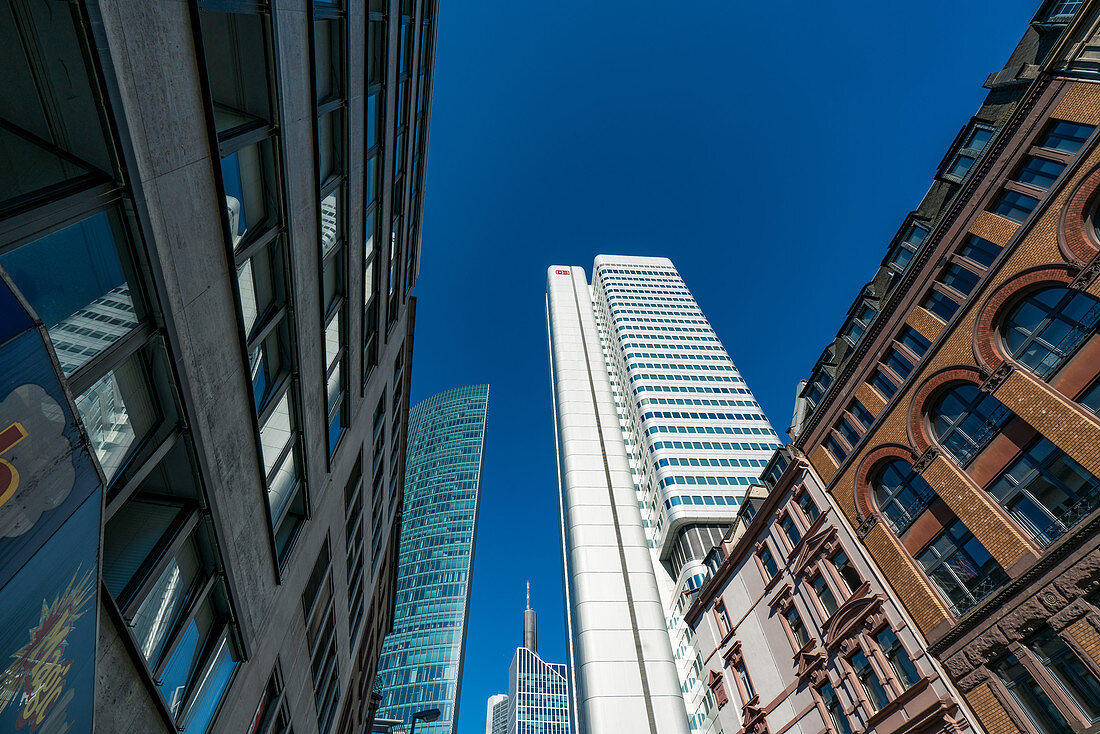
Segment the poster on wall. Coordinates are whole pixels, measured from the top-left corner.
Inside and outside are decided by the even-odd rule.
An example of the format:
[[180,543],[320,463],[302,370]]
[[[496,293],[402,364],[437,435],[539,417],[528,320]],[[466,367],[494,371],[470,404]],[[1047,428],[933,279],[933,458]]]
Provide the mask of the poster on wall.
[[102,484],[88,446],[76,422],[73,407],[62,386],[60,372],[51,354],[48,338],[0,271],[0,732],[26,732],[30,734],[77,734],[92,731]]

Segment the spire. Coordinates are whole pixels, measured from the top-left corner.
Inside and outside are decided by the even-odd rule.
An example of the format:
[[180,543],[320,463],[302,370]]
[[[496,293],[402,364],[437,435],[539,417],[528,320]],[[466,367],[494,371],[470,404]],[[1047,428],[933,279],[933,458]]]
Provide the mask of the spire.
[[530,608],[530,583],[528,580],[527,585],[527,600],[523,623],[523,646],[533,652],[537,653],[536,626],[536,612]]

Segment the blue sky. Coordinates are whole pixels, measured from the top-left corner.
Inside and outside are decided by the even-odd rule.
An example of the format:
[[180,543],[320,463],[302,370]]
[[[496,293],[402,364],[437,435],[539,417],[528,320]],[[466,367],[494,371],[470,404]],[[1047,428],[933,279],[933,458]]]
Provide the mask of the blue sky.
[[794,389],[835,333],[860,286],[869,280],[905,215],[919,203],[945,150],[985,96],[982,82],[1008,58],[1037,5],[1036,0],[926,0],[920,3],[750,3],[710,0],[683,4],[597,0],[560,7],[518,0],[443,1],[440,13],[413,369],[413,401],[460,384],[490,382],[489,424],[458,733],[480,734],[488,695],[506,690],[510,658],[521,641],[525,580],[532,580],[532,603],[539,613],[540,652],[551,662],[565,662],[559,534],[544,309],[545,271],[553,263],[585,266],[599,253],[668,256],[673,260],[780,434],[792,416]]

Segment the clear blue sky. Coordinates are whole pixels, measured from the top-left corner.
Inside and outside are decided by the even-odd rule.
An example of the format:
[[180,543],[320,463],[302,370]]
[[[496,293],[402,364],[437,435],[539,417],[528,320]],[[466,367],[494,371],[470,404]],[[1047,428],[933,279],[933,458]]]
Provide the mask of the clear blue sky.
[[539,613],[540,652],[553,663],[566,661],[558,522],[544,307],[545,270],[551,263],[590,266],[597,253],[668,256],[672,258],[780,434],[789,425],[795,387],[836,332],[859,287],[869,280],[905,215],[917,205],[949,143],[981,103],[985,75],[999,69],[1022,34],[1038,0],[927,0],[923,2],[761,3],[708,0],[686,3],[597,0],[560,6],[523,0],[443,1],[440,15],[413,371],[413,401],[457,385],[490,382],[489,423],[458,734],[481,734],[487,696],[506,690],[510,658],[521,641],[525,579],[532,580],[532,603]]

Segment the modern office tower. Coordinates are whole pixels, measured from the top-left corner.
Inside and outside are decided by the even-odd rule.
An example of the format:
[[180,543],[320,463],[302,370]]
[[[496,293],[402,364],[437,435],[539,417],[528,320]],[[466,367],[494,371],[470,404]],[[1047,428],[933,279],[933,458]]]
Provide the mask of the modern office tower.
[[508,698],[507,694],[496,694],[488,698],[486,714],[486,730],[485,734],[507,734],[508,726]]
[[436,708],[442,713],[438,721],[417,723],[416,730],[425,734],[452,734],[456,727],[468,609],[487,416],[489,385],[475,385],[448,390],[418,403],[410,412],[404,509],[401,529],[394,631],[385,638],[378,674],[378,690],[383,696],[379,716],[410,722],[415,712]]
[[600,256],[595,259],[592,286],[581,267],[550,266],[547,299],[570,647],[574,703],[580,730],[592,734],[625,731],[670,734],[708,728],[714,720],[714,700],[698,677],[700,669],[683,616],[690,598],[705,577],[704,557],[734,519],[746,490],[778,446],[774,430],[669,259]]
[[[4,302],[0,323],[29,306],[46,331],[64,388],[46,402],[52,369],[18,381],[28,364],[15,339],[0,344],[0,585],[30,548],[41,551],[18,569],[37,580],[0,591],[0,729],[22,715],[44,730],[154,732],[362,731],[371,713],[374,670],[393,612],[397,532],[403,489],[414,303],[435,37],[436,0],[372,0],[368,3],[227,0],[127,5],[89,0],[58,4],[36,1],[0,4],[0,52],[5,78],[0,94],[0,267],[21,301]],[[58,524],[76,488],[95,482],[102,492],[102,543],[67,549],[81,575],[41,572],[60,560],[50,538],[87,528]],[[17,472],[29,490],[42,462],[54,461],[67,394],[73,398],[72,449],[88,446],[89,463],[62,462],[36,503],[7,491]],[[46,657],[26,645],[38,633],[46,641],[64,640],[74,670],[40,695],[28,671]],[[68,636],[42,608],[80,610]],[[73,641],[89,632],[97,656]]]
[[1100,239],[1096,238],[1100,195],[1100,69],[1097,59],[1100,2],[1042,2],[1002,70],[983,79],[989,94],[944,155],[929,193],[903,223],[870,282],[861,292],[801,390],[801,422],[791,430],[795,448],[805,454],[832,501],[887,580],[927,645],[987,731],[1050,734],[1094,729],[1100,715],[1100,596],[1100,335]]
[[[507,706],[506,728],[500,730],[509,734],[570,734],[569,704],[570,700],[567,669],[564,664],[546,663],[538,654],[536,644],[537,632],[535,611],[530,607],[530,593],[528,584],[527,604],[523,620],[523,645],[517,649],[509,670],[509,694],[503,704]],[[494,711],[494,734],[496,730],[496,712]]]

